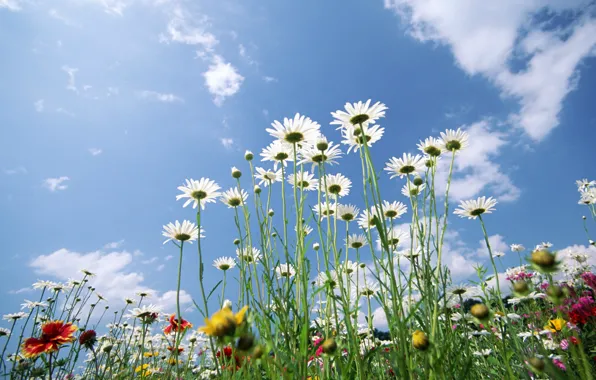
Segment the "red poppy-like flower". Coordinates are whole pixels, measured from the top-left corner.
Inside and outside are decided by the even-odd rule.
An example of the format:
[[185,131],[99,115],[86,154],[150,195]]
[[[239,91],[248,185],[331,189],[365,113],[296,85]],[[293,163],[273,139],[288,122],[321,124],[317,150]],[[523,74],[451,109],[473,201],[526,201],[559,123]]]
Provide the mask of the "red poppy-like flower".
[[[225,357],[224,363],[233,364],[235,364],[235,369],[233,365],[229,365],[227,368],[225,364],[223,366],[222,364],[222,369],[235,370],[233,369],[237,370],[241,368],[242,363],[242,359],[236,355],[234,354],[233,349],[229,346],[225,346],[223,349],[223,353]],[[216,357],[219,358],[222,356],[222,352],[218,351],[216,354]]]
[[192,324],[189,322],[181,318],[182,322],[180,325],[179,320],[175,318],[175,314],[171,314],[169,320],[169,325],[164,329],[164,333],[169,335],[172,331],[176,332],[181,331],[183,331],[187,329],[192,328]]
[[96,336],[96,332],[93,330],[87,330],[80,334],[79,338],[79,342],[81,346],[83,346],[87,348],[92,348],[93,346],[96,342],[97,341]]
[[[182,347],[178,347],[177,349],[177,353],[179,354],[184,351],[184,348]],[[167,349],[171,352],[175,350],[174,347],[170,346]]]
[[62,321],[52,321],[42,325],[42,334],[40,338],[36,338],[32,337],[25,340],[22,347],[23,355],[27,358],[33,358],[43,353],[49,353],[57,351],[63,345],[71,342],[75,340],[73,335],[76,331],[78,327],[70,323],[65,323]]

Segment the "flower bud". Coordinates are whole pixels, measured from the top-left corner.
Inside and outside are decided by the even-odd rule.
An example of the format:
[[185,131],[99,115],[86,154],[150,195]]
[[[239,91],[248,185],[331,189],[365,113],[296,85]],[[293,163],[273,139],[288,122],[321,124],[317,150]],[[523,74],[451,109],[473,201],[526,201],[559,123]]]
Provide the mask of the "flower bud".
[[490,311],[488,307],[484,304],[478,303],[480,304],[476,304],[471,307],[470,312],[471,313],[473,317],[480,321],[484,321],[488,320],[490,315]]
[[331,338],[328,338],[323,342],[321,346],[324,353],[330,355],[334,354],[336,352],[337,348],[337,344],[335,340]]
[[232,177],[236,179],[240,178],[242,174],[240,170],[235,167],[232,167],[231,171]]
[[530,260],[534,269],[540,272],[545,273],[551,273],[557,270],[557,264],[555,255],[549,251],[545,249],[540,249],[532,252]]
[[528,359],[528,363],[531,368],[534,372],[541,373],[543,372],[545,368],[545,363],[542,359],[535,357]]
[[251,335],[245,335],[247,336],[242,336],[237,340],[236,344],[236,348],[241,351],[248,351],[253,347],[254,343],[254,337]]
[[427,349],[429,346],[429,341],[427,336],[424,332],[420,330],[416,330],[412,335],[412,344],[415,349],[423,351]]
[[239,241],[241,240],[237,238],[233,240],[234,245],[239,245],[241,241]]
[[320,249],[320,244],[318,243],[313,243],[313,248],[316,252],[317,251]]
[[420,176],[419,178],[418,176],[414,178],[413,183],[415,186],[419,186],[423,184],[424,182],[424,181]]
[[252,160],[254,156],[252,152],[248,150],[245,152],[245,156],[244,156],[247,161],[251,161]]
[[270,217],[274,216],[274,211],[273,209],[269,209],[268,214]]
[[523,281],[517,281],[513,283],[513,292],[514,292],[516,296],[525,296],[530,293],[530,289],[527,282],[522,280]]
[[254,187],[254,192],[255,194],[259,194],[261,193],[261,189],[260,186],[256,185]]

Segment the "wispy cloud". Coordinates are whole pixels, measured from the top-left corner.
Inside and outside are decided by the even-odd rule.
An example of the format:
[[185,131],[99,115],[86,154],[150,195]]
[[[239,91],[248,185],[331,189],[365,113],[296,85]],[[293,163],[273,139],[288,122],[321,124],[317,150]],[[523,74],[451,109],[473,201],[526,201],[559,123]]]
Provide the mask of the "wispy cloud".
[[17,11],[21,10],[18,0],[0,0],[0,8],[5,8],[11,11]]
[[221,138],[220,141],[223,146],[227,149],[231,149],[232,148],[234,144],[234,140],[231,138]]
[[172,255],[168,255],[163,259],[166,261],[168,261],[174,258],[174,256]]
[[60,176],[62,177],[54,178],[48,178],[43,181],[43,186],[52,192],[58,191],[60,190],[64,190],[68,188],[68,186],[65,182],[70,180],[70,178],[66,176]]
[[157,261],[158,259],[159,258],[155,256],[149,259],[145,260],[142,261],[142,264],[151,264]]
[[43,112],[44,108],[44,99],[40,99],[35,102],[34,101],[34,105],[36,112]]
[[96,148],[89,148],[88,150],[91,155],[96,156],[101,154],[102,153],[102,149]]
[[15,290],[9,290],[8,293],[11,294],[20,294],[24,293],[33,292],[34,290],[35,289],[28,287],[24,287],[26,288],[22,288]]
[[55,112],[58,113],[66,115],[70,117],[75,117],[75,114],[72,112],[65,109],[61,107],[57,108],[56,108]]
[[48,13],[51,17],[62,22],[63,23],[68,26],[78,26],[78,24],[69,19],[60,13],[55,9],[51,9]]
[[78,90],[76,86],[76,73],[78,72],[78,68],[72,68],[66,65],[65,65],[61,67],[63,68],[62,69],[68,76],[68,80],[66,88],[67,89],[74,92],[78,93]]
[[15,168],[9,169],[5,169],[3,170],[4,174],[9,175],[23,174],[27,174],[28,172],[26,168],[22,166],[20,166]]
[[230,63],[226,63],[222,57],[218,55],[213,55],[212,62],[207,71],[203,73],[205,80],[205,84],[210,93],[214,96],[214,102],[217,106],[221,106],[226,98],[236,94],[240,89],[240,87],[244,80],[244,77],[238,73],[235,67]]
[[103,249],[117,249],[121,247],[124,243],[124,239],[121,239],[121,240],[113,242],[107,243],[109,244],[104,245]]
[[270,76],[263,76],[263,80],[268,83],[275,82],[279,81],[278,80],[277,78]]
[[203,49],[199,50],[204,54],[213,51],[214,46],[218,44],[218,39],[211,33],[204,30],[208,19],[203,15],[193,15],[181,7],[177,6],[171,10],[171,17],[167,27],[167,32],[160,35],[160,42],[165,43],[173,42],[191,45],[199,45]]
[[174,94],[170,93],[162,93],[148,90],[138,92],[138,97],[145,99],[153,100],[166,103],[183,102],[184,100],[180,97]]

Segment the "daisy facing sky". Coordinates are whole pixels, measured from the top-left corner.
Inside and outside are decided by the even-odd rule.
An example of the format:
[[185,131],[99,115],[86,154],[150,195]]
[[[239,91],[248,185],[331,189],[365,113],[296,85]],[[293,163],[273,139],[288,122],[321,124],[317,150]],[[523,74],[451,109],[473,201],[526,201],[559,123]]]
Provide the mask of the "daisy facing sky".
[[[294,149],[272,141],[298,142],[297,159],[315,180],[322,175],[341,173],[352,181],[349,193],[336,201],[362,209],[356,218],[369,213],[363,201],[360,154],[367,142],[382,189],[381,198],[409,206],[399,223],[410,221],[412,199],[402,195],[407,181],[397,173],[407,165],[394,166],[391,181],[383,167],[391,157],[402,158],[403,151],[423,155],[416,172],[425,178],[427,156],[443,148],[436,169],[442,177],[456,148],[456,162],[450,190],[449,224],[458,235],[446,237],[465,244],[465,252],[476,253],[481,235],[453,213],[460,201],[492,196],[499,204],[490,216],[489,234],[503,252],[514,242],[530,248],[547,239],[559,250],[577,243],[588,245],[581,218],[596,200],[593,190],[578,192],[575,180],[592,181],[596,111],[590,106],[594,87],[592,15],[561,21],[556,15],[576,15],[575,1],[545,10],[535,4],[514,4],[505,10],[503,25],[484,22],[490,6],[483,2],[453,14],[419,1],[347,2],[340,7],[328,2],[282,4],[263,8],[258,1],[206,2],[197,8],[188,2],[121,2],[89,1],[78,4],[61,0],[49,3],[18,1],[18,9],[0,7],[0,31],[12,38],[0,41],[3,57],[0,123],[4,132],[0,154],[0,212],[4,217],[2,251],[9,252],[0,271],[0,314],[16,313],[36,280],[64,284],[85,266],[97,275],[89,279],[111,303],[145,290],[168,312],[174,311],[165,294],[175,287],[165,279],[176,277],[176,246],[160,243],[177,235],[161,236],[162,226],[177,220],[197,224],[196,213],[201,210],[201,225],[208,233],[201,243],[206,263],[206,289],[214,287],[222,273],[210,264],[218,257],[235,257],[233,213],[220,201],[222,192],[238,186],[229,169],[238,167],[247,205],[255,204],[254,184],[259,186],[263,210],[276,209],[275,222],[282,217],[280,188],[293,192],[290,176]],[[377,53],[369,66],[354,58],[354,46],[366,46]],[[465,36],[483,35],[489,30],[496,40],[488,46],[476,45]],[[181,286],[197,300],[195,277],[184,275]],[[552,43],[528,52],[535,35],[546,36]],[[480,257],[456,256],[460,268],[470,268]],[[329,143],[323,151],[305,142],[316,141],[322,132]],[[519,257],[508,252],[502,259],[504,266],[514,266]],[[558,65],[548,59],[558,56],[556,47],[569,54]],[[356,17],[368,28],[355,28],[344,20]],[[433,184],[426,182],[416,188],[421,199]],[[350,221],[349,235],[366,232]],[[316,228],[309,236],[308,248],[319,239]],[[36,239],[26,238],[23,231],[36,231]],[[462,280],[475,273],[461,269]],[[305,191],[312,207],[314,191]],[[197,254],[188,254],[189,267]],[[272,143],[264,158],[259,154]],[[526,26],[528,16],[537,21]],[[305,219],[314,217],[309,207]]]

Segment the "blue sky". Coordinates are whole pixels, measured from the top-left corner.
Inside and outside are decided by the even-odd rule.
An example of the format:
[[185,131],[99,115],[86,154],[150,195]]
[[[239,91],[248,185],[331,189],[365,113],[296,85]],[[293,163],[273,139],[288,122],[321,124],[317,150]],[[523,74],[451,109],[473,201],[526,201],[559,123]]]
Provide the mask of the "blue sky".
[[[501,202],[486,221],[494,246],[508,253],[503,263],[514,266],[514,256],[506,249],[511,242],[531,246],[549,240],[559,249],[588,243],[580,219],[587,211],[577,204],[576,178],[594,178],[596,115],[593,105],[596,85],[596,16],[586,1],[538,0],[520,5],[516,0],[504,0],[498,8],[481,2],[428,0],[260,2],[231,0],[204,2],[173,0],[100,0],[70,1],[0,0],[0,129],[0,191],[1,237],[4,262],[0,269],[0,314],[16,311],[22,299],[36,297],[28,288],[37,279],[67,280],[83,267],[99,271],[97,286],[113,304],[146,287],[156,293],[152,301],[172,308],[176,266],[176,247],[162,244],[161,225],[177,219],[193,219],[193,212],[175,201],[176,188],[186,178],[211,177],[225,189],[234,184],[228,170],[235,165],[248,172],[242,155],[246,148],[257,153],[273,139],[264,131],[272,121],[300,112],[319,122],[331,141],[340,142],[329,113],[342,108],[345,102],[372,99],[388,104],[384,138],[372,150],[379,170],[390,157],[416,151],[416,142],[451,127],[468,129],[472,146],[459,161],[451,194],[458,200],[491,194]],[[452,219],[447,262],[460,280],[472,276],[471,264],[487,262],[479,243],[482,237],[478,222]],[[210,204],[205,215],[205,265],[220,256],[234,256],[233,212],[221,204]],[[195,247],[186,254],[183,282],[186,303],[198,296]],[[359,183],[358,156],[348,155],[337,169]],[[406,201],[399,193],[403,182],[382,178],[385,198]],[[214,268],[207,270],[208,288],[220,279]],[[357,192],[347,199],[361,205]]]

